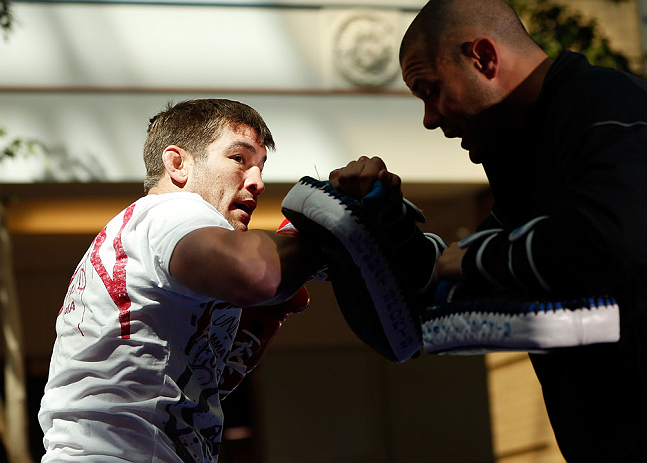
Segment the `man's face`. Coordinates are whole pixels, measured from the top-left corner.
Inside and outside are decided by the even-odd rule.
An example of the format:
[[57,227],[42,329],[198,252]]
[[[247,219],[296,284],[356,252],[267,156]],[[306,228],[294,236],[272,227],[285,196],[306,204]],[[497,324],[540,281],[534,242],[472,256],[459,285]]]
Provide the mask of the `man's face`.
[[259,142],[257,132],[246,125],[235,125],[229,124],[223,130],[220,136],[207,147],[207,159],[199,159],[195,161],[192,191],[199,194],[219,211],[235,229],[246,230],[253,212],[257,205],[257,198],[263,191],[265,186],[261,176],[267,154],[265,146]]
[[448,58],[428,56],[421,40],[409,47],[402,59],[402,73],[404,81],[414,95],[423,101],[424,105],[423,125],[430,130],[441,128],[447,138],[462,138],[461,146],[469,151],[472,162],[478,163],[482,161],[478,154],[486,132],[486,127],[480,114],[495,103],[495,97],[488,88],[480,74],[475,67],[469,65],[467,59],[463,62],[457,62]]

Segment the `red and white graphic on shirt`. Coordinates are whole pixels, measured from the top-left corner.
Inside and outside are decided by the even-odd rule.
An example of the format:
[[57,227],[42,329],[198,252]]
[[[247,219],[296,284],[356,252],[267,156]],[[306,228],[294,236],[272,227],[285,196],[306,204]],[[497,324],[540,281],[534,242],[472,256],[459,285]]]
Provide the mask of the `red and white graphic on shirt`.
[[94,269],[101,279],[109,294],[119,311],[119,318],[121,329],[121,337],[124,339],[130,339],[130,311],[131,301],[127,292],[126,281],[126,266],[128,258],[124,250],[122,242],[122,232],[128,222],[132,216],[135,205],[134,203],[125,210],[123,223],[113,242],[116,260],[113,269],[111,278],[100,258],[99,251],[106,239],[106,228],[103,229],[96,238],[91,256],[91,261]]
[[83,298],[87,283],[86,273],[84,267],[78,267],[71,279],[63,305],[59,311],[58,315],[66,315],[75,312],[77,308],[76,303],[73,299],[76,298],[80,303],[82,307],[81,321],[77,325],[77,327],[82,336],[85,336],[81,328],[85,314],[86,307]]

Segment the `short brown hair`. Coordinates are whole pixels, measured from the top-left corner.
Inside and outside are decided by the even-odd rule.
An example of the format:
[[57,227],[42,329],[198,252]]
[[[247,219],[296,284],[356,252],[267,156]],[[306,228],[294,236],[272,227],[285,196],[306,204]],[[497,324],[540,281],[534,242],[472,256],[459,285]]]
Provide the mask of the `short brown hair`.
[[144,193],[147,194],[151,188],[157,184],[164,173],[164,166],[162,160],[162,154],[165,148],[170,145],[175,145],[186,150],[197,159],[205,157],[207,152],[207,147],[220,136],[224,127],[230,124],[247,126],[255,130],[258,135],[258,141],[268,149],[275,150],[275,144],[270,131],[261,117],[253,108],[240,102],[223,99],[195,99],[181,102],[175,105],[169,102],[167,108],[152,118],[147,131],[148,135],[144,145],[143,157],[146,169],[146,177],[144,183]]

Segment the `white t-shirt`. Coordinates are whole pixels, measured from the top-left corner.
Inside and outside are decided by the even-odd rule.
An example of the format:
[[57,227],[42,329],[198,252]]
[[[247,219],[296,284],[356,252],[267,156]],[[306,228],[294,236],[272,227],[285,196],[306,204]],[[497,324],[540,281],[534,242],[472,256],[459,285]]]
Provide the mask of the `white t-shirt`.
[[219,379],[238,327],[241,309],[194,292],[174,279],[169,272],[169,262],[177,242],[190,231],[206,227],[233,229],[220,213],[195,193],[171,193],[143,197],[116,216],[94,240],[74,273],[56,323],[57,334],[50,365],[49,376],[39,414],[47,452],[42,461],[216,462],[223,422],[218,392]]

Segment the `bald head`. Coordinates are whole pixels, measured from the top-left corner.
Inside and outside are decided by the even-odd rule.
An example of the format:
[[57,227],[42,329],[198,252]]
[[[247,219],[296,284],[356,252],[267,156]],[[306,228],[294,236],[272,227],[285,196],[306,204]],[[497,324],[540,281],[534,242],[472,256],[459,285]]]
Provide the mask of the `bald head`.
[[430,0],[417,15],[404,36],[400,50],[400,63],[407,50],[412,46],[422,40],[427,52],[433,56],[439,56],[439,53],[453,51],[458,54],[460,43],[452,43],[462,40],[463,33],[468,32],[472,37],[482,36],[489,37],[515,50],[522,51],[538,47],[530,37],[513,9],[503,0]]

